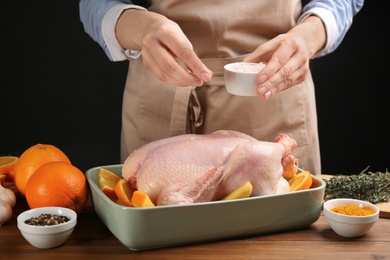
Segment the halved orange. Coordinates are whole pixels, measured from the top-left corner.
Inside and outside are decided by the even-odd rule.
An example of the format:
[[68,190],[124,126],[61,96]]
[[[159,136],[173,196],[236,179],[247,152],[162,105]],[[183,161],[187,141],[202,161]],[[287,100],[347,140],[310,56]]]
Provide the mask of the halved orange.
[[115,193],[119,200],[121,205],[132,207],[133,205],[131,201],[132,196],[134,191],[130,185],[131,184],[124,179],[121,179],[116,183],[115,188]]
[[99,187],[105,195],[115,202],[119,199],[118,198],[115,192],[115,186],[119,180],[123,179],[114,173],[104,168],[100,168],[97,177],[99,185]]
[[304,190],[310,188],[312,184],[312,177],[309,171],[302,171],[304,172],[300,172],[288,181],[288,182],[290,186],[290,191]]
[[14,168],[19,158],[15,156],[0,156],[0,174],[2,174],[6,175],[7,178],[5,179],[8,181],[13,181],[13,174]]

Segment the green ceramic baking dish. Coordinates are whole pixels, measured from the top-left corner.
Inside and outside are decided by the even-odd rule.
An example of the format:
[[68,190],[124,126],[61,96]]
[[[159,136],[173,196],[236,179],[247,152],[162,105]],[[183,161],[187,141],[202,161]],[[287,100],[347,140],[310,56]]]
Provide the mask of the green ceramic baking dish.
[[99,188],[97,177],[98,171],[102,167],[121,176],[122,165],[107,165],[92,168],[86,171],[86,175],[91,191],[95,211],[101,220],[118,240],[131,250],[135,251],[213,241],[214,240],[257,235],[304,228],[309,226],[319,218],[321,212],[326,184],[321,178],[313,176],[313,184],[310,189],[282,194],[262,196],[226,201],[219,201],[177,206],[161,206],[149,208],[134,208],[121,206],[111,201]]

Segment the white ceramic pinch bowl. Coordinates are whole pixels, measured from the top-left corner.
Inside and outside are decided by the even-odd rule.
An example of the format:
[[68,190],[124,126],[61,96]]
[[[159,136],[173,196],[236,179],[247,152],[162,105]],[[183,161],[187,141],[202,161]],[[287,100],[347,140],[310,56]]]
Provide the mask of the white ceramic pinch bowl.
[[226,89],[229,93],[240,96],[258,96],[256,91],[257,87],[257,75],[266,64],[264,63],[234,62],[236,63],[229,63],[224,66],[224,78]]
[[[338,235],[351,238],[355,237],[359,237],[365,235],[374,225],[379,218],[379,214],[380,212],[379,208],[375,205],[366,201],[353,199],[343,198],[338,199],[332,199],[325,202],[323,206],[323,212],[329,225]],[[367,207],[371,208],[374,212],[374,214],[362,216],[355,216],[342,214],[332,211],[333,208],[340,206],[346,206],[348,205],[357,205],[360,207]]]
[[[17,225],[20,231],[23,236],[29,243],[35,247],[40,248],[52,248],[57,247],[63,244],[69,237],[73,231],[76,225],[77,221],[77,216],[76,212],[71,209],[62,207],[42,207],[40,208],[30,209],[19,214],[17,218]],[[69,220],[63,223],[52,225],[43,226],[33,225],[25,223],[26,220],[38,217],[42,214],[54,214],[60,216],[66,216]]]

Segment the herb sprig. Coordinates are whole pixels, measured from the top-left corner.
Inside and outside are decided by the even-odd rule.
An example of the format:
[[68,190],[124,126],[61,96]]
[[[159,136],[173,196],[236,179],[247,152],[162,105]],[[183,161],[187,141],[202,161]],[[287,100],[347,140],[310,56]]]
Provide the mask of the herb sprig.
[[365,173],[364,171],[359,174],[353,175],[337,175],[328,180],[323,180],[326,182],[325,195],[325,200],[333,198],[349,198],[363,200],[371,202],[371,203],[386,202],[390,201],[390,173],[386,171],[385,173],[379,172],[369,172]]

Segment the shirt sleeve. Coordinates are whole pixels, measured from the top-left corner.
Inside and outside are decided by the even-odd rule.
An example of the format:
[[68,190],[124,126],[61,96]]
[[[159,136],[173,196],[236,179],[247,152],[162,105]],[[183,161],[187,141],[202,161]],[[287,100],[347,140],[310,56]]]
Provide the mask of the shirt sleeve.
[[315,57],[321,57],[333,52],[340,45],[346,34],[352,24],[353,18],[361,9],[365,0],[311,0],[303,7],[302,14],[298,20],[298,23],[302,22],[306,18],[311,15],[315,15],[319,17],[325,25],[326,33],[327,38],[325,46],[321,51],[317,53]]
[[115,34],[115,26],[118,18],[122,11],[129,8],[146,10],[142,7],[134,4],[128,0],[80,0],[79,5],[80,15],[80,19],[84,27],[85,32],[96,42],[102,47],[108,57],[112,61],[121,61],[130,58],[135,58],[139,56],[141,52],[133,51],[125,51],[120,45]]
[[[122,11],[130,8],[141,9],[145,10],[145,8],[134,4],[129,0],[80,0],[80,18],[86,33],[90,35],[103,49],[111,61],[119,61],[131,58],[138,58],[141,52],[129,50],[124,50],[120,45],[115,35],[115,25],[118,18]],[[316,15],[323,21],[327,34],[325,47],[316,55],[317,58],[328,54],[334,51],[341,43],[352,23],[353,17],[361,10],[364,0],[310,0],[303,8],[303,12],[298,20],[298,24],[311,15]]]

